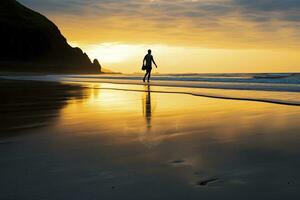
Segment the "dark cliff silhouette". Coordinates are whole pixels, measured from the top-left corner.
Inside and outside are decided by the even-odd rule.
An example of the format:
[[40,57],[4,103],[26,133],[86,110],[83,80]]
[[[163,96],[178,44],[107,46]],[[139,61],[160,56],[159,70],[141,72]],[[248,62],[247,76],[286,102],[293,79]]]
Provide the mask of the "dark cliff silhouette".
[[1,39],[0,48],[0,70],[5,71],[24,71],[28,72],[32,71],[51,72],[92,73],[98,73],[101,71],[101,67],[97,59],[92,63],[87,54],[86,54],[79,48],[73,48],[68,44],[66,39],[55,24],[42,15],[22,5],[14,0],[0,0],[0,35]]

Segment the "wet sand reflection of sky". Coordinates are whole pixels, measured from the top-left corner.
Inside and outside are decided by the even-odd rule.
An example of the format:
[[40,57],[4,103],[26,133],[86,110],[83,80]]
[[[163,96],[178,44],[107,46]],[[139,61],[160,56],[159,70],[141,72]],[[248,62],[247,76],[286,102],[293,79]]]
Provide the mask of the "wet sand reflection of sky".
[[[185,199],[187,193],[191,199],[205,198],[210,199],[230,198],[235,199],[297,199],[300,175],[299,149],[300,145],[299,135],[300,108],[266,103],[215,99],[178,94],[154,93],[149,86],[144,86],[145,90],[140,92],[122,91],[101,88],[100,84],[74,90],[62,89],[65,97],[47,98],[48,103],[40,108],[37,104],[27,104],[28,109],[43,109],[63,100],[55,110],[56,114],[55,121],[52,117],[45,126],[27,129],[30,135],[17,136],[16,140],[1,146],[5,150],[0,152],[2,165],[0,185],[0,198],[16,197],[16,180],[18,180],[18,195],[35,194],[42,199],[49,194],[49,185],[39,183],[55,183],[53,195],[61,195],[62,189],[73,194],[96,194],[100,197],[109,197],[106,199],[121,199],[125,194],[132,199],[155,199],[153,193],[161,195],[167,199]],[[13,110],[10,115],[28,116],[28,112]],[[26,93],[17,98],[25,98]],[[10,97],[14,97],[14,93],[9,93]],[[117,189],[112,192],[112,185]],[[17,178],[25,175],[24,179]],[[38,194],[34,191],[38,187]]]

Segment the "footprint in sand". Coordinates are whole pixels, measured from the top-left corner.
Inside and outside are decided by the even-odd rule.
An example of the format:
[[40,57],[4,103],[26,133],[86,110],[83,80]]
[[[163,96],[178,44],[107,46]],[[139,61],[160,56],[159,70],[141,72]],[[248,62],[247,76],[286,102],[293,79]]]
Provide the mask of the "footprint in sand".
[[207,179],[199,181],[197,183],[198,186],[206,186],[212,183],[219,181],[221,179],[215,178],[210,178],[212,179]]
[[185,160],[175,160],[170,162],[172,164],[180,164],[185,162]]

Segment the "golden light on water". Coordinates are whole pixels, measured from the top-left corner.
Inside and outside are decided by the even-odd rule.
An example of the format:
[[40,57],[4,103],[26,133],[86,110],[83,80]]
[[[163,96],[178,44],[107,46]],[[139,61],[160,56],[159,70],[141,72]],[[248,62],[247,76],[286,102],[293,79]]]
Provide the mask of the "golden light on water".
[[[285,128],[287,124],[297,124],[298,118],[288,118],[285,113],[293,111],[295,108],[287,106],[279,106],[275,104],[241,101],[225,100],[209,98],[197,97],[189,95],[175,94],[166,94],[153,92],[156,87],[134,86],[136,85],[126,86],[120,85],[119,89],[115,91],[113,84],[91,84],[84,90],[85,98],[78,100],[70,100],[60,113],[59,125],[67,129],[84,130],[81,134],[104,134],[106,131],[111,130],[106,134],[114,134],[120,136],[120,142],[126,142],[126,139],[134,139],[138,136],[142,143],[148,146],[156,145],[164,140],[183,135],[196,134],[201,134],[203,130],[209,129],[215,133],[214,137],[225,139],[230,139],[244,136],[251,127],[258,127],[273,130],[280,130]],[[134,90],[139,89],[142,91],[136,92],[119,90],[128,87]],[[275,123],[263,123],[267,119]],[[89,132],[85,130],[97,130],[94,132]],[[76,125],[74,121],[80,122]],[[193,132],[193,127],[197,127],[194,131]]]

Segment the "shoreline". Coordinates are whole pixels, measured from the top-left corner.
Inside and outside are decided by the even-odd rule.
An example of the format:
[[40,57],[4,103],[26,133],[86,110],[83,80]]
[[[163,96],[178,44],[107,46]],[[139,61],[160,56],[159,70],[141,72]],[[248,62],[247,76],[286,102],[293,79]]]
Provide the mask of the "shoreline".
[[[220,92],[217,94],[209,94],[210,91],[207,92],[203,91],[198,92],[192,89],[206,90],[204,89],[211,89],[211,91],[219,91],[223,90],[228,92],[232,91],[247,92],[257,91],[262,93],[264,92],[275,92],[273,91],[265,90],[237,89],[225,88],[203,87],[198,88],[198,87],[189,86],[189,87],[158,84],[153,83],[147,84],[149,83],[126,83],[110,81],[105,80],[91,81],[92,80],[86,81],[82,80],[78,81],[70,80],[55,80],[39,79],[29,78],[28,81],[37,81],[48,82],[59,83],[74,84],[82,86],[86,86],[88,84],[103,84],[122,85],[126,86],[127,84],[130,88],[130,85],[137,86],[145,86],[154,87],[158,88],[150,91],[160,93],[179,94],[183,94],[202,97],[222,99],[233,100],[249,101],[267,103],[271,103],[283,105],[294,106],[300,106],[300,101],[285,100],[268,98],[256,97],[255,98],[249,97],[240,97],[236,96],[224,95]],[[103,87],[100,89],[122,90],[126,91],[139,92],[144,92],[146,89],[125,89],[109,87]],[[294,91],[274,91],[279,92],[283,94],[291,93],[300,94]],[[21,80],[23,79],[7,79],[4,77],[0,77],[0,79],[7,80]],[[169,88],[169,90],[175,90],[173,91],[161,90],[160,88]],[[190,91],[185,91],[185,88],[190,89]],[[26,79],[22,80],[26,82]]]

